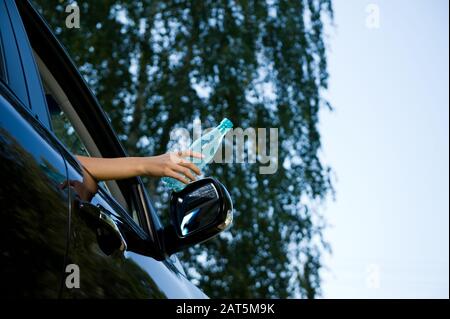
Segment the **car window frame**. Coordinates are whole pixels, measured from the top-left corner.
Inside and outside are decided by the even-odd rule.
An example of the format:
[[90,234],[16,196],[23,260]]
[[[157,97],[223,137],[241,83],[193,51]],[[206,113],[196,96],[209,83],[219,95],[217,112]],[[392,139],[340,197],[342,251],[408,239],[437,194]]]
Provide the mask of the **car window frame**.
[[[120,207],[121,213],[125,220],[132,221],[134,225],[129,226],[135,226],[145,232],[146,224],[143,214],[138,202],[138,199],[132,194],[133,198],[131,200],[135,205],[138,216],[139,222],[135,221],[131,213],[131,207],[124,207],[115,196],[112,195],[107,185],[103,185],[105,182],[98,182],[98,194],[104,197],[108,197],[106,201],[113,201],[115,207]],[[69,147],[56,134],[53,128],[52,121],[50,127],[48,130],[58,142],[63,156],[74,169],[82,176],[83,174],[83,170],[82,165]],[[86,149],[86,142],[79,134],[73,123],[66,114],[66,119],[74,130],[77,137]],[[54,80],[64,93],[64,90],[59,82],[55,78]],[[95,142],[95,140],[91,135],[92,143],[96,144],[96,149],[98,146]],[[119,187],[120,191],[125,198],[125,195],[123,189]],[[76,107],[72,106],[75,112],[76,114]],[[87,132],[89,136],[92,133]],[[65,113],[63,109],[60,110]],[[131,188],[131,185],[127,186]]]

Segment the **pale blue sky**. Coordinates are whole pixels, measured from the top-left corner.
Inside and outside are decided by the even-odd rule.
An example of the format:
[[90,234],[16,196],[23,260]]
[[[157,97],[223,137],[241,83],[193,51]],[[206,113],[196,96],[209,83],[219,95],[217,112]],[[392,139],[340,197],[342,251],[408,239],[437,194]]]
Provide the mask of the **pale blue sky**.
[[[327,96],[336,110],[332,112],[322,111],[320,127],[323,139],[323,159],[334,168],[336,176],[336,201],[328,201],[323,212],[332,226],[326,232],[326,237],[333,247],[333,254],[325,260],[329,270],[324,272],[324,298],[410,298],[449,297],[449,34],[448,0],[334,0],[336,28],[329,32],[329,55],[330,87]],[[366,27],[366,5],[375,3],[380,10],[380,27],[372,30]]]

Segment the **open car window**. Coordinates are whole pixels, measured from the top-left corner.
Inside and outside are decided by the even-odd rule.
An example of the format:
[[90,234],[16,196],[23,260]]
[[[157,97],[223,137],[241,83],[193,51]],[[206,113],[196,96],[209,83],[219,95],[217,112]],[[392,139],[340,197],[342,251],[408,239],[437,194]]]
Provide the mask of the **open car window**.
[[63,144],[70,150],[72,154],[87,156],[90,156],[84,144],[64,111],[63,111],[53,95],[45,87],[45,94],[49,111],[51,122],[52,129],[54,133]]
[[[42,59],[35,53],[34,53],[45,92],[45,95],[50,116],[52,131],[60,141],[73,156],[82,156],[103,157],[92,137],[77,114],[76,110],[67,97],[67,96],[62,88],[53,76]],[[98,182],[100,188],[114,198],[133,219],[137,225],[142,226],[138,211],[137,205],[131,191],[124,194],[118,186],[116,181]]]

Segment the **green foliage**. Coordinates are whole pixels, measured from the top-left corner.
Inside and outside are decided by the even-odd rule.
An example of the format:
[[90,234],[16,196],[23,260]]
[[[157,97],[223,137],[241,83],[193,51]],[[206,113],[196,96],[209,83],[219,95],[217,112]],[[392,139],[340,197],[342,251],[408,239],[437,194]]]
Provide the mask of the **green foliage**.
[[[166,152],[170,131],[175,127],[190,127],[194,118],[199,117],[205,127],[215,126],[223,117],[229,117],[237,127],[279,127],[279,167],[275,175],[260,175],[256,164],[212,164],[208,173],[219,178],[229,189],[236,208],[234,226],[220,237],[185,252],[181,257],[190,270],[190,276],[212,297],[286,297],[299,296],[311,298],[320,293],[321,254],[327,246],[322,239],[323,218],[313,207],[330,192],[329,169],[323,166],[319,158],[320,136],[317,128],[319,109],[328,105],[321,97],[321,91],[327,88],[327,68],[323,26],[326,20],[332,18],[331,0],[203,1],[172,0],[168,1],[122,1],[118,0],[80,1],[81,29],[66,29],[65,24],[67,2],[54,0],[34,1],[66,47],[109,116],[130,154],[151,155]],[[167,194],[158,185],[158,181],[150,179],[148,185],[160,211],[165,213]],[[267,95],[260,89],[264,86],[273,92]]]

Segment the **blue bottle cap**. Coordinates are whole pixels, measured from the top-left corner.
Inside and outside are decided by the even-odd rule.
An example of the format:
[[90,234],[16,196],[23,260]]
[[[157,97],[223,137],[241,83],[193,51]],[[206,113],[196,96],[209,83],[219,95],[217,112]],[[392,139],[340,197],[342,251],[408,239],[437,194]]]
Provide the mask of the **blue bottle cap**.
[[221,122],[219,126],[219,128],[224,129],[231,128],[233,127],[233,123],[229,120],[230,119],[224,118]]

